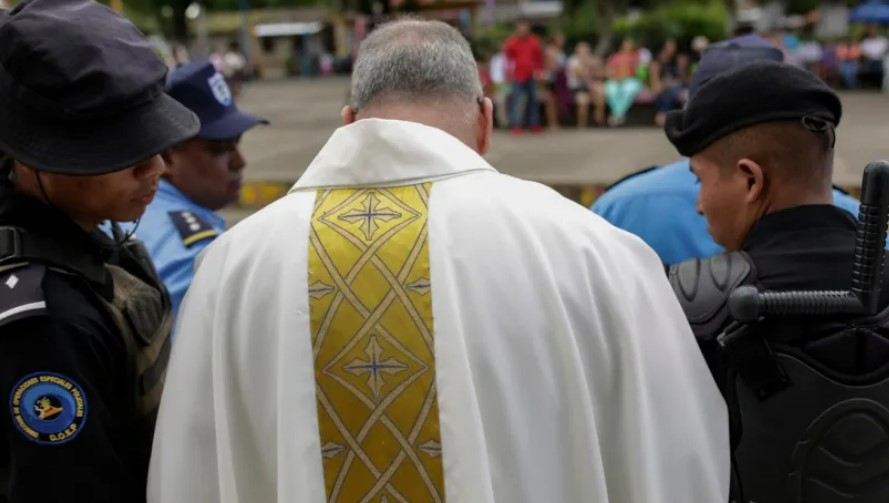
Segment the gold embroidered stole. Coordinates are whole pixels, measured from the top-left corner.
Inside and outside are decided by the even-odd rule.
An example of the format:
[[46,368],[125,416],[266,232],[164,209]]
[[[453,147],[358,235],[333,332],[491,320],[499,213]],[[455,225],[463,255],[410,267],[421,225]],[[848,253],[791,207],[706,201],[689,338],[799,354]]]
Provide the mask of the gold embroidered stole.
[[431,183],[391,188],[322,190],[318,192],[312,218],[309,255],[309,288],[317,402],[326,490],[329,502],[346,503],[440,503],[445,500],[440,431],[436,388],[428,240],[428,206]]

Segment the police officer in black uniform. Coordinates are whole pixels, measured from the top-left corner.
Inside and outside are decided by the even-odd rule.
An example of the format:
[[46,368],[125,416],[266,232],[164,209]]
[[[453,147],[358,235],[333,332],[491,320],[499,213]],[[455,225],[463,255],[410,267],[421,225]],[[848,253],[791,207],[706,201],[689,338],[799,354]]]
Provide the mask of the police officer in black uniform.
[[[889,324],[882,318],[867,321],[831,318],[797,318],[765,320],[746,328],[742,338],[725,337],[735,325],[727,302],[732,291],[742,285],[753,285],[762,290],[850,290],[857,221],[849,213],[832,205],[832,179],[836,129],[843,113],[839,97],[814,75],[783,63],[759,61],[720,75],[704,85],[683,110],[669,114],[665,133],[681,154],[691,158],[691,168],[701,184],[698,209],[707,219],[710,233],[728,252],[705,260],[692,260],[670,267],[670,279],[713,374],[729,405],[733,454],[733,501],[775,503],[886,501],[889,464],[889,411],[883,418],[857,415],[841,408],[868,395],[885,411],[889,403]],[[889,288],[883,290],[880,306],[889,305]]]
[[140,244],[116,230],[113,240],[99,229],[103,221],[136,221],[151,201],[165,167],[159,153],[197,134],[197,117],[163,93],[167,70],[141,33],[126,20],[92,0],[32,0],[0,14],[0,150],[4,155],[0,177],[0,399],[0,501],[12,503],[99,502],[143,502],[154,423],[169,353],[170,303]]

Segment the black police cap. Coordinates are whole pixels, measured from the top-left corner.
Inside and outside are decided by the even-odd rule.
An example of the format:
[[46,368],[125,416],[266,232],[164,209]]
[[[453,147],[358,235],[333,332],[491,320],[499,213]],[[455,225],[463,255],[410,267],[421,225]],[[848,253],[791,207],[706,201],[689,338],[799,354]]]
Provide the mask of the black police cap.
[[9,11],[0,11],[0,151],[38,170],[75,175],[98,175],[131,167],[197,134],[200,124],[195,115],[163,92],[167,70],[141,32],[120,15],[92,0],[30,0]]
[[804,70],[788,64],[771,61],[762,61],[741,66],[737,69],[718,75],[706,83],[692,96],[685,109],[668,113],[665,129],[668,138],[682,156],[692,156],[702,151],[720,139],[734,132],[762,123],[778,121],[799,120],[809,129],[817,132],[839,125],[842,113],[841,101],[835,92],[816,76]]

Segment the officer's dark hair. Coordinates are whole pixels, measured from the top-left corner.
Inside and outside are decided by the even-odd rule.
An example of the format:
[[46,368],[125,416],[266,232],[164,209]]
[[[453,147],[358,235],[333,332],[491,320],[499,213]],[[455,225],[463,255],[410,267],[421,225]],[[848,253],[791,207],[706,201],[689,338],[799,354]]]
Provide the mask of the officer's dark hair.
[[724,170],[731,170],[739,160],[746,158],[758,163],[774,178],[794,183],[803,188],[822,189],[831,185],[833,167],[835,132],[832,126],[822,131],[814,131],[806,126],[800,121],[777,121],[764,123],[740,130],[721,139],[707,149],[707,154]]

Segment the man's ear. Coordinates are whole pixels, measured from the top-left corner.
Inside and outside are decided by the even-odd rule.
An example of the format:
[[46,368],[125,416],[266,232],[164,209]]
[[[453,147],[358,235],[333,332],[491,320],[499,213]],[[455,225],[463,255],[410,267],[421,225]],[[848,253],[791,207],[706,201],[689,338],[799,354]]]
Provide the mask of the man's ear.
[[486,97],[482,101],[480,105],[480,112],[478,119],[478,126],[479,135],[477,144],[479,154],[484,155],[489,150],[493,133],[493,122],[494,118],[493,111],[493,103],[491,99]]
[[341,111],[341,116],[344,125],[350,125],[356,121],[356,113],[349,105],[345,105]]
[[761,198],[765,191],[765,178],[763,168],[756,162],[745,158],[738,161],[736,168],[738,173],[746,184],[747,192],[745,199],[748,202],[753,202]]

